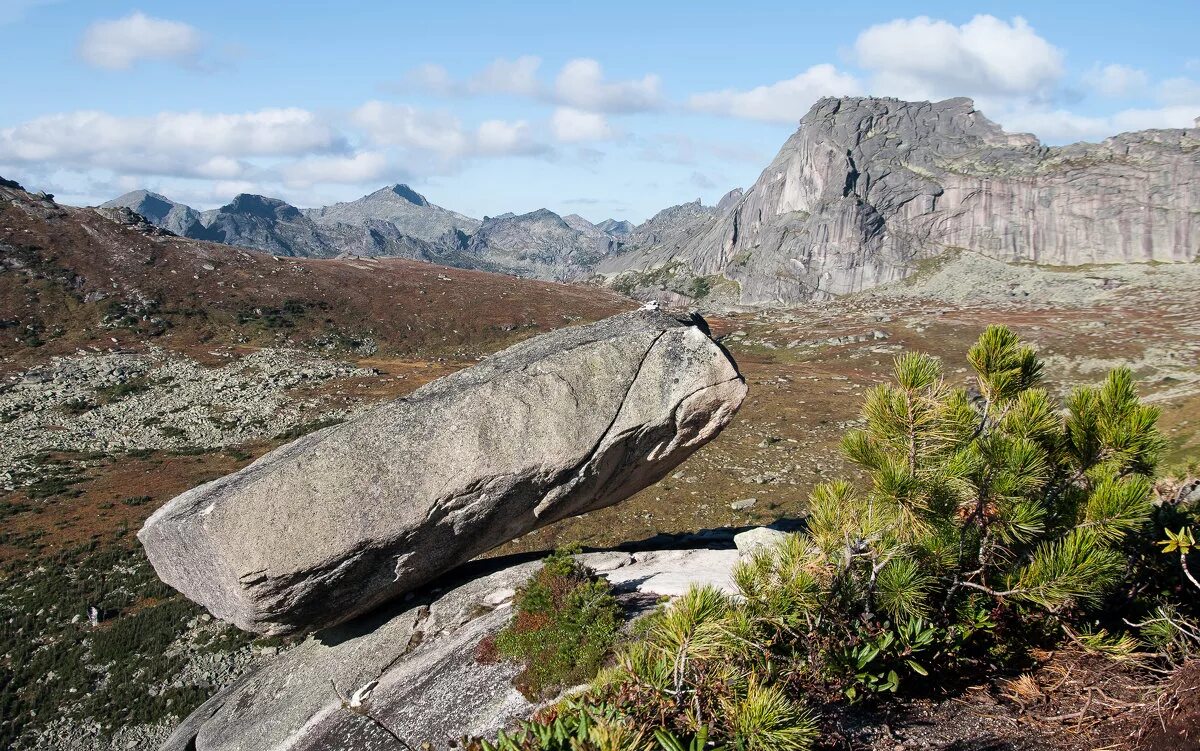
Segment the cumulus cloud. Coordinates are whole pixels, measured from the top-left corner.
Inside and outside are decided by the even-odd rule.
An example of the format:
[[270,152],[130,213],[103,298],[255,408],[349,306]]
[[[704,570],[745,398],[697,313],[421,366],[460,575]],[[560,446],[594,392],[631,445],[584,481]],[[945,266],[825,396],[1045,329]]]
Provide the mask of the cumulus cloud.
[[730,89],[693,95],[688,101],[689,108],[696,111],[773,122],[794,122],[804,115],[816,100],[825,96],[841,96],[861,93],[861,83],[852,75],[838,70],[832,64],[819,64],[811,67],[793,78],[747,90]]
[[95,67],[111,70],[127,70],[141,60],[167,61],[186,66],[195,66],[203,47],[202,35],[193,27],[185,23],[149,17],[139,11],[119,19],[95,22],[86,29],[78,47],[78,53],[85,62]]
[[580,110],[570,107],[558,107],[552,115],[550,123],[552,132],[557,140],[564,143],[580,143],[607,140],[613,138],[615,134],[612,128],[602,114]]
[[594,59],[581,58],[568,61],[556,77],[554,90],[556,99],[562,103],[584,110],[604,112],[633,112],[651,110],[661,106],[660,80],[657,75],[649,74],[638,80],[610,82],[606,80],[600,63]]
[[1162,81],[1158,86],[1156,94],[1159,101],[1167,105],[1184,105],[1189,106],[1196,110],[1196,115],[1200,117],[1200,82],[1184,77],[1176,77]]
[[211,114],[195,112],[165,112],[146,117],[121,117],[98,111],[81,111],[43,116],[0,131],[0,159],[19,163],[46,162],[147,173],[186,174],[230,178],[243,171],[241,159],[259,156],[283,156],[345,150],[345,140],[336,130],[309,111],[297,108],[273,108],[238,114]]
[[1063,75],[1063,53],[1043,38],[1021,16],[1007,22],[990,15],[977,15],[967,23],[958,25],[924,16],[897,20],[869,27],[858,36],[853,49],[858,65],[873,72],[872,93],[912,99],[937,99],[955,96],[1032,97],[1048,95]]
[[394,176],[395,171],[386,154],[381,151],[363,151],[356,154],[345,156],[338,155],[309,157],[284,164],[279,170],[283,183],[290,187],[306,187],[328,183],[355,184],[373,181],[385,175]]
[[476,74],[465,80],[456,80],[445,67],[437,64],[423,64],[406,73],[400,89],[418,89],[441,96],[465,96],[499,94],[533,97],[544,95],[544,88],[537,76],[542,60],[535,56],[521,56],[514,59],[498,58]]
[[1193,119],[1200,110],[1195,106],[1182,105],[1146,108],[1132,108],[1119,111],[1110,115],[1094,116],[1081,115],[1064,109],[1027,109],[1000,116],[999,120],[1008,131],[1034,132],[1042,140],[1057,143],[1085,140],[1097,141],[1122,132],[1150,129],[1193,127]]
[[429,151],[448,157],[458,156],[467,152],[468,143],[461,122],[448,113],[427,111],[407,105],[393,104],[374,100],[366,103],[355,110],[352,115],[353,122],[364,130],[376,145],[401,147]]
[[1097,64],[1084,74],[1083,81],[1088,87],[1105,96],[1112,97],[1121,97],[1145,88],[1149,81],[1147,74],[1142,70],[1119,64],[1111,64],[1103,66]]
[[393,146],[408,150],[429,152],[447,160],[483,155],[490,156],[526,155],[539,153],[546,150],[546,146],[537,142],[533,136],[532,129],[526,121],[487,120],[474,129],[464,126],[460,120],[449,113],[423,110],[408,105],[387,103],[375,100],[366,103],[353,112],[352,120],[367,133],[372,142],[380,146]]
[[535,56],[522,56],[512,60],[501,58],[494,61],[468,82],[468,90],[472,93],[499,93],[526,96],[536,96],[543,90],[537,76],[542,60]]
[[547,146],[539,142],[534,138],[531,126],[525,120],[509,121],[496,119],[482,122],[475,130],[474,139],[474,153],[487,156],[514,156],[539,154],[548,150]]
[[659,108],[662,104],[659,76],[648,74],[639,79],[610,81],[606,78],[601,64],[592,58],[579,58],[568,61],[556,75],[552,85],[547,85],[539,77],[542,61],[539,57],[526,55],[513,59],[499,58],[471,77],[457,80],[443,66],[430,64],[420,66],[407,73],[402,88],[415,88],[441,96],[472,96],[500,94],[529,98],[591,112],[614,113],[642,112]]

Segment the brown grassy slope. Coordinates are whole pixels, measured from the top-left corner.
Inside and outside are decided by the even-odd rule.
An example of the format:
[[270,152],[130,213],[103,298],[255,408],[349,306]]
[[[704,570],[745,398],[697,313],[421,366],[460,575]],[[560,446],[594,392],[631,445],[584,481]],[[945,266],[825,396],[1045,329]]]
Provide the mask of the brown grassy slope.
[[633,307],[629,300],[597,288],[555,284],[398,259],[298,260],[138,230],[112,222],[91,210],[60,206],[17,189],[0,186],[0,356],[7,360],[6,370],[84,346],[139,348],[150,342],[192,355],[219,345],[315,345],[335,351],[369,352],[372,339],[381,355],[421,358],[442,357],[468,359],[497,349],[520,338],[582,320],[593,320]]

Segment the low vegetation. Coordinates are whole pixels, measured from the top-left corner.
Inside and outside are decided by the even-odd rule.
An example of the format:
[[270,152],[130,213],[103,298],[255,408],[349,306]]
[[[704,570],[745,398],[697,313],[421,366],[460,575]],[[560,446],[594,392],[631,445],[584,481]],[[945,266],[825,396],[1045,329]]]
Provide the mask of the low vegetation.
[[517,594],[515,601],[515,617],[511,625],[480,646],[480,657],[485,660],[500,656],[521,662],[525,666],[514,683],[528,697],[535,699],[562,688],[588,681],[593,677],[612,648],[621,621],[620,610],[607,582],[575,560],[571,548],[556,552],[547,558],[543,566]]
[[[912,353],[896,359],[894,383],[877,386],[864,395],[864,428],[846,434],[842,451],[869,479],[861,487],[845,479],[821,484],[812,494],[807,529],[741,560],[734,573],[739,597],[701,586],[640,622],[583,696],[545,711],[518,733],[476,746],[482,749],[696,749],[716,744],[743,751],[804,751],[819,738],[821,724],[815,708],[842,702],[872,702],[920,687],[927,676],[944,688],[985,675],[1012,673],[1027,665],[1032,651],[1070,639],[1094,653],[1178,664],[1200,649],[1200,598],[1186,588],[1196,583],[1187,565],[1199,511],[1185,494],[1165,492],[1153,480],[1165,443],[1156,426],[1157,409],[1140,403],[1129,370],[1113,370],[1099,387],[1078,388],[1060,405],[1041,387],[1042,363],[1008,329],[992,326],[967,353],[976,375],[968,388],[949,384],[937,359]],[[542,654],[523,649],[527,674],[540,671]],[[557,605],[545,599],[539,617],[553,621]],[[528,616],[520,606],[510,633]],[[556,555],[553,570],[569,565]]]
[[[140,551],[118,548],[96,550],[94,542],[39,562],[36,566],[14,566],[5,571],[0,594],[0,669],[0,748],[11,748],[24,733],[35,731],[56,720],[93,721],[105,736],[124,726],[184,717],[209,696],[210,688],[174,682],[186,659],[168,649],[190,621],[204,612],[161,583]],[[98,624],[89,623],[89,608],[93,608]],[[238,647],[249,640],[242,636]]]

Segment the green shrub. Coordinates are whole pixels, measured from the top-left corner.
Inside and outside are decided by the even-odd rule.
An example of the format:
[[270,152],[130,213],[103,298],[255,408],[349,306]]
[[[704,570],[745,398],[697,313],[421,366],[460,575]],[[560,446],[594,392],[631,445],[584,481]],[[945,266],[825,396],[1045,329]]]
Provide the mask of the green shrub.
[[[734,572],[751,616],[769,623],[779,639],[802,638],[819,650],[806,658],[854,699],[860,692],[894,691],[903,676],[927,672],[923,659],[944,668],[961,658],[1017,656],[1055,621],[1069,621],[1099,604],[1127,572],[1122,547],[1128,533],[1144,528],[1151,515],[1151,475],[1165,442],[1155,428],[1157,411],[1138,402],[1129,370],[1115,369],[1100,387],[1075,389],[1062,410],[1039,385],[1042,365],[1006,328],[989,327],[967,356],[976,372],[975,393],[946,385],[936,359],[913,353],[897,359],[894,383],[869,390],[862,413],[867,427],[844,437],[843,452],[869,474],[870,488],[862,493],[844,480],[820,485],[812,495],[808,530],[777,550],[761,551]],[[991,635],[1002,620],[1006,625],[1003,644]]]
[[620,609],[607,582],[577,562],[569,548],[555,552],[546,559],[543,566],[517,594],[514,604],[515,614],[512,623],[495,637],[494,646],[499,655],[522,662],[524,668],[514,683],[528,697],[538,697],[549,691],[591,680],[610,651],[621,622]]
[[[587,706],[603,707],[675,751],[664,739],[703,738],[739,749],[808,750],[818,738],[817,721],[804,702],[861,701],[900,691],[913,676],[937,675],[942,684],[1023,663],[1031,648],[1061,639],[1064,632],[1094,651],[1126,656],[1139,647],[1121,618],[1142,608],[1141,636],[1165,652],[1184,657],[1200,648],[1200,631],[1189,618],[1195,597],[1177,597],[1187,572],[1174,573],[1153,543],[1172,530],[1164,546],[1185,565],[1193,543],[1178,515],[1191,511],[1154,506],[1151,479],[1165,442],[1156,429],[1157,410],[1139,403],[1129,370],[1115,369],[1099,387],[1077,388],[1061,406],[1040,386],[1042,366],[1035,354],[1004,327],[990,327],[967,355],[976,373],[971,390],[946,384],[938,360],[914,353],[896,359],[894,383],[874,387],[864,397],[864,428],[845,435],[842,450],[869,478],[861,490],[846,480],[820,484],[812,494],[807,529],[743,559],[734,569],[737,599],[710,587],[697,587],[645,620],[591,686]],[[1111,634],[1092,625],[1103,618],[1115,624]]]

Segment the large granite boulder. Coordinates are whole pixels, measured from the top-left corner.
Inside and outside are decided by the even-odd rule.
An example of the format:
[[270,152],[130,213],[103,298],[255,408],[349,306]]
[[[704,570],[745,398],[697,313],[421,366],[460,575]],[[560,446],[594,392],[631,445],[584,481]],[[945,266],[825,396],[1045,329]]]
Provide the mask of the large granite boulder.
[[664,476],[729,423],[747,390],[731,358],[705,333],[702,319],[678,320],[660,312],[642,310],[540,336],[507,349],[480,364],[424,386],[408,396],[377,407],[351,421],[309,435],[269,453],[242,470],[184,493],[156,512],[138,534],[160,578],[223,619],[251,632],[281,634],[336,624],[375,607],[492,548],[551,522],[612,505]]
[[[162,751],[255,751],[286,748],[292,751],[410,751],[424,747],[442,748],[466,735],[487,735],[533,713],[534,707],[511,683],[519,668],[507,662],[482,664],[474,658],[478,643],[510,622],[512,594],[540,564],[535,562],[507,565],[484,561],[468,582],[415,596],[407,602],[390,604],[363,618],[314,634],[297,646],[269,660],[218,693],[188,717],[162,746]],[[733,592],[731,572],[739,556],[736,550],[727,548],[593,553],[580,556],[583,562],[607,577],[632,618],[655,607],[662,596],[677,596],[694,584],[708,584]]]

